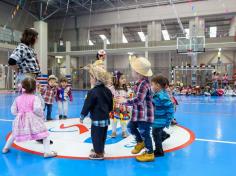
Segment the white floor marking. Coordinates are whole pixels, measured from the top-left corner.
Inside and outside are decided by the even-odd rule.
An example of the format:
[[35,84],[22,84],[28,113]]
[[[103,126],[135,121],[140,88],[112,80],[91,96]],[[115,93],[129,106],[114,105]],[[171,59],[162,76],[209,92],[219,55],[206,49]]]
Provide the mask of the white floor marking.
[[210,142],[219,143],[230,144],[234,144],[235,146],[236,142],[228,141],[212,140],[208,139],[203,139],[197,138],[194,140],[199,141]]

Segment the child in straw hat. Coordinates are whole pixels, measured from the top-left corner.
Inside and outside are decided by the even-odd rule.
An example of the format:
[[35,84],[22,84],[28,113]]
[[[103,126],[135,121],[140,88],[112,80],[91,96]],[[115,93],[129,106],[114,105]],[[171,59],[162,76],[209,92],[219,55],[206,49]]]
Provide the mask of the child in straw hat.
[[153,161],[155,157],[154,158],[153,146],[150,131],[151,133],[151,129],[154,118],[154,108],[152,103],[152,99],[151,86],[148,77],[152,76],[151,63],[145,58],[141,57],[137,58],[132,56],[130,59],[130,63],[132,70],[132,76],[137,79],[137,83],[134,89],[135,97],[132,99],[127,101],[126,104],[133,107],[131,120],[128,125],[128,129],[129,129],[132,135],[134,135],[135,139],[137,143],[135,147],[132,151],[132,154],[136,154],[140,153],[142,149],[146,147],[147,151],[141,155],[136,157],[137,160],[143,162],[149,161]]
[[113,107],[112,93],[111,92],[105,85],[107,82],[107,77],[108,79],[107,73],[104,69],[100,67],[95,64],[91,64],[84,68],[89,71],[90,75],[90,82],[93,88],[89,91],[83,107],[82,109],[80,121],[82,124],[84,119],[90,112],[90,117],[92,122],[91,127],[91,135],[93,146],[93,150],[92,148],[91,153],[89,156],[90,159],[96,160],[100,160],[104,159],[104,150],[108,127],[110,123],[109,117],[109,113],[112,111]]

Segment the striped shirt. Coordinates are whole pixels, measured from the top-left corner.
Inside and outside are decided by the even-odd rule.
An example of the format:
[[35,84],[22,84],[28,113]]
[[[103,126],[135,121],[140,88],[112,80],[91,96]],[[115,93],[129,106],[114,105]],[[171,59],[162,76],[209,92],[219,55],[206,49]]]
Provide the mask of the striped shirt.
[[135,96],[133,99],[127,101],[127,105],[133,107],[131,121],[142,121],[152,123],[154,120],[154,108],[152,102],[152,98],[150,82],[149,82],[148,78],[141,78],[137,83],[134,88],[134,92]]
[[169,126],[174,116],[174,105],[172,102],[170,97],[169,96],[167,91],[166,90],[162,90],[158,92],[156,92],[153,96],[153,101],[152,99],[154,106],[154,115],[155,119],[153,125],[153,126],[158,128],[165,127]]

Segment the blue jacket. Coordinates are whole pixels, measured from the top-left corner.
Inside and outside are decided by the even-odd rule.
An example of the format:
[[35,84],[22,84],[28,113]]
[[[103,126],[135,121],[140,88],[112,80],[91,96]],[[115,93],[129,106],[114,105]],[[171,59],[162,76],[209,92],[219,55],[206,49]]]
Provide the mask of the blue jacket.
[[153,101],[152,99],[154,106],[154,120],[153,127],[160,128],[164,127],[168,127],[170,125],[171,121],[174,117],[174,105],[171,100],[167,92],[168,91],[162,90],[160,92],[156,92],[153,96]]
[[113,109],[113,101],[112,97],[113,97],[111,92],[104,84],[100,84],[98,85],[97,85],[92,89],[88,92],[87,97],[84,103],[81,114],[81,118],[84,119],[90,112],[90,117],[92,121],[96,121],[109,120],[109,114]]

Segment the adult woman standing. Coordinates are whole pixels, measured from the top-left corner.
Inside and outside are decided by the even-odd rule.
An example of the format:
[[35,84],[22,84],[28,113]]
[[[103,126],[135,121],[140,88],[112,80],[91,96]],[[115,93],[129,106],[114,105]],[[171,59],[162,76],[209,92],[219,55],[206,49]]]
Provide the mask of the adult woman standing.
[[105,50],[99,50],[97,53],[96,58],[96,62],[95,60],[94,64],[100,66],[105,69],[106,69],[105,66],[105,58],[106,54]]
[[17,73],[17,83],[21,83],[21,82],[24,78],[28,76],[34,78],[36,78],[40,72],[40,69],[39,62],[38,62],[36,54],[33,48],[36,42],[38,37],[38,33],[35,29],[31,28],[26,28],[23,33],[22,35],[21,42],[16,48],[10,56],[9,59],[8,64],[13,67],[13,68]]

